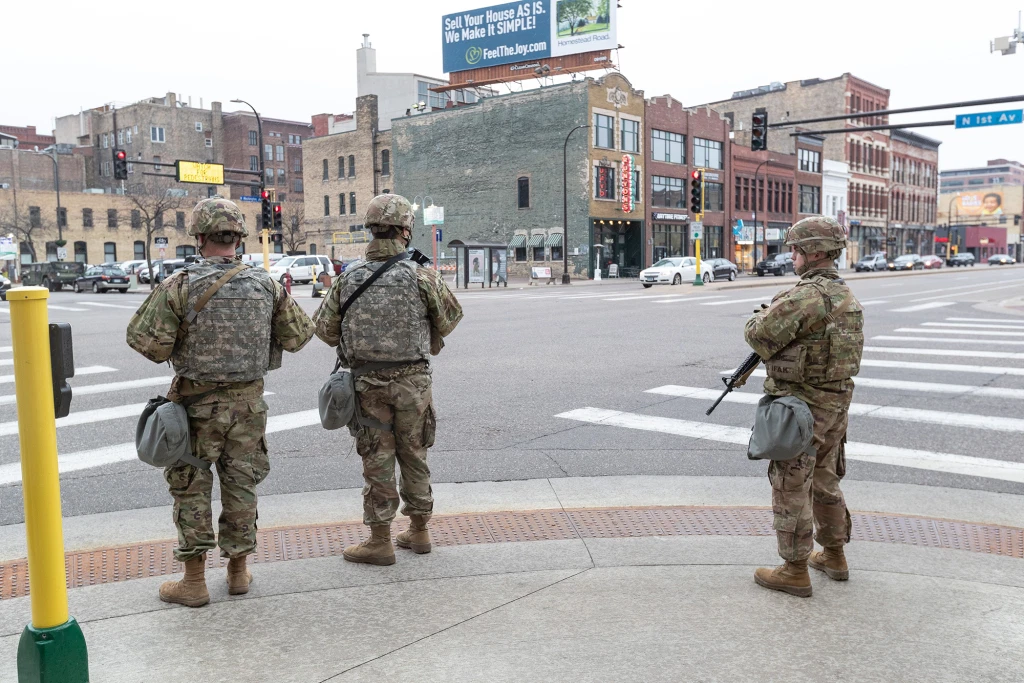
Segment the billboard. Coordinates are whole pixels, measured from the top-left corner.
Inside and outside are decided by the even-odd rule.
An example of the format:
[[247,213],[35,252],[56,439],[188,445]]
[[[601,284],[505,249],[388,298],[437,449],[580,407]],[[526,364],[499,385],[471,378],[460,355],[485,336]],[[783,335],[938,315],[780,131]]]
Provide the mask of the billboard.
[[955,191],[951,188],[944,188],[938,199],[938,222],[945,224],[951,217],[954,221],[958,218],[979,218],[984,224],[1007,222],[1012,224],[1015,216],[1024,213],[1024,187],[1001,184],[996,184],[980,188],[963,191]]
[[480,9],[446,15],[442,19],[443,70],[448,73],[561,56],[616,48],[616,2],[612,0],[532,0],[527,2],[512,2]]

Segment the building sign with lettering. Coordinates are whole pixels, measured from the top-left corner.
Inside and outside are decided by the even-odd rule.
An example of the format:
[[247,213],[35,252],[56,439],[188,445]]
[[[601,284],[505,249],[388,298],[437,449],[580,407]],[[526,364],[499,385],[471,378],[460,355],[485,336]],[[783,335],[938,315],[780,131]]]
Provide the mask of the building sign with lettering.
[[631,213],[634,207],[633,192],[633,155],[626,154],[622,156],[621,179],[621,208],[624,213]]

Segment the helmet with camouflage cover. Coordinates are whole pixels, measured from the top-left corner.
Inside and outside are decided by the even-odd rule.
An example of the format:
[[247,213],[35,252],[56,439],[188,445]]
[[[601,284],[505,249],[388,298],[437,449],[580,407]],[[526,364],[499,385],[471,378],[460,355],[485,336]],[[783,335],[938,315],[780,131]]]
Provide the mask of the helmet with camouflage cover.
[[827,253],[840,251],[846,247],[846,236],[843,228],[834,218],[823,216],[814,216],[800,220],[788,230],[785,244],[799,249],[805,253],[823,252]]
[[400,230],[413,228],[415,217],[411,204],[405,197],[394,194],[383,194],[374,197],[367,208],[363,224],[374,233],[387,233],[392,227]]
[[192,211],[191,222],[187,232],[188,236],[207,235],[218,233],[234,233],[246,238],[248,234],[244,217],[235,203],[220,197],[212,197],[200,201]]

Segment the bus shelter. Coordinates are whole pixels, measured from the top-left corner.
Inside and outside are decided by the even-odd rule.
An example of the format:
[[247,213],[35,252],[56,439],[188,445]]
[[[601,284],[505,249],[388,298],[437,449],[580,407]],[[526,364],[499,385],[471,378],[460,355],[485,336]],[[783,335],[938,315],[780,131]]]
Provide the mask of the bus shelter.
[[506,287],[508,282],[507,265],[508,245],[503,243],[465,242],[461,240],[453,240],[448,244],[448,248],[454,248],[456,253],[456,288],[462,287],[468,289],[470,285],[479,283],[481,288],[502,285]]

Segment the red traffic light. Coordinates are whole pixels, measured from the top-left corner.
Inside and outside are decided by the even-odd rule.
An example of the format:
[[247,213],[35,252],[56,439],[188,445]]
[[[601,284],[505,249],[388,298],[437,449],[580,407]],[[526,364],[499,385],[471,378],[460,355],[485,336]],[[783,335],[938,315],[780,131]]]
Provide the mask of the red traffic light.
[[125,151],[121,150],[116,151],[116,156],[117,160],[122,161],[126,159],[126,155]]
[[702,172],[698,170],[694,170],[691,174],[691,178],[694,180],[701,180],[702,176]]
[[282,208],[280,204],[279,203],[275,203],[273,207],[274,211],[275,214],[279,214],[282,212]]
[[766,123],[766,116],[763,114],[754,114],[752,117],[752,122],[754,126],[764,126]]
[[267,190],[262,190],[261,193],[261,199],[265,200],[270,198],[270,192]]

